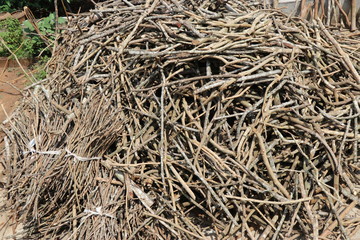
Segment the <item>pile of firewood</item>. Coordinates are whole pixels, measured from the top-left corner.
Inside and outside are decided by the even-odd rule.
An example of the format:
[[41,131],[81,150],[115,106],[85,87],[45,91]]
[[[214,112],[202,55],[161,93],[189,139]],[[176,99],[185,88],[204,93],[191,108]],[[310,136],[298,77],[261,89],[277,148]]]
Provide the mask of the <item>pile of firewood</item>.
[[278,11],[262,10],[249,1],[204,1],[156,0],[118,1],[110,0],[99,4],[88,14],[76,15],[62,33],[50,64],[47,78],[28,87],[25,99],[3,127],[6,134],[2,158],[9,174],[7,187],[15,218],[24,224],[23,238],[28,239],[194,239],[296,239],[302,236],[315,239],[336,239],[340,236],[349,237],[359,230],[360,218],[354,217],[359,205],[360,177],[360,110],[359,41],[354,38],[348,47],[342,37],[326,29],[319,20],[314,26],[302,20],[289,18]]

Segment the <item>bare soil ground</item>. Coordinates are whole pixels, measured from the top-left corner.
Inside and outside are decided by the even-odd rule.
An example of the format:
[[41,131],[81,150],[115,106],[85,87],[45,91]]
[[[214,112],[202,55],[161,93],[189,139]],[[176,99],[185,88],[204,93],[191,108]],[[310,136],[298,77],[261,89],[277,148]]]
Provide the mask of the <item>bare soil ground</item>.
[[[3,122],[12,112],[21,98],[23,96],[19,90],[25,86],[28,81],[22,72],[21,68],[12,67],[5,68],[4,66],[0,66],[0,122]],[[16,232],[12,219],[9,219],[9,212],[0,211],[0,239],[7,239]],[[3,188],[4,184],[6,180],[5,178],[4,167],[1,159],[0,164],[0,200],[1,204],[6,199],[5,196],[6,193]],[[3,147],[3,141],[4,134],[0,129],[0,146]]]
[[16,105],[16,103],[22,96],[20,91],[26,84],[27,80],[22,72],[21,68],[9,68],[5,70],[0,68],[0,104],[1,108],[0,115],[0,120],[1,122],[5,120],[7,114],[10,114]]

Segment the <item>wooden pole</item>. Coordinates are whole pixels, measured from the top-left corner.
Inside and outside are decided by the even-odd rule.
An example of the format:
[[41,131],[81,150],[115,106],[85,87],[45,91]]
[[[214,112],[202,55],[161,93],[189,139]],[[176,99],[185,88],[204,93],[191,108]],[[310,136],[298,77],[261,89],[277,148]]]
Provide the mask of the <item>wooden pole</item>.
[[273,0],[273,8],[275,9],[279,8],[278,7],[279,0]]
[[351,31],[355,31],[357,29],[356,22],[357,8],[356,4],[356,0],[352,0],[351,5]]
[[318,17],[319,4],[319,0],[315,0],[314,3],[314,19],[317,19]]
[[300,17],[302,18],[306,17],[305,16],[304,17],[305,13],[306,0],[302,0],[301,2]]

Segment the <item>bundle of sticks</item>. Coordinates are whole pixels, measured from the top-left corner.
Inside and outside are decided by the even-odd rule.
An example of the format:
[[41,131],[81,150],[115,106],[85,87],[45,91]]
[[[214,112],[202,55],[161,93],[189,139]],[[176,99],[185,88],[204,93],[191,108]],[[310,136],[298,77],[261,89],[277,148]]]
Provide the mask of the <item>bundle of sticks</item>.
[[157,0],[118,1],[110,0],[100,3],[88,14],[76,15],[63,32],[49,66],[47,78],[28,87],[23,102],[5,124],[5,148],[2,154],[9,178],[7,187],[15,218],[24,224],[23,236],[27,239],[230,239],[242,237],[248,239],[296,239],[302,236],[315,239],[337,239],[339,235],[348,239],[359,231],[359,197],[360,83],[358,53],[359,40],[352,38],[352,45],[347,47],[343,35],[331,32],[319,21],[314,25],[285,16],[281,12],[258,9],[259,5],[246,1],[209,0],[205,1]]
[[292,6],[292,15],[296,15],[304,19],[312,20],[312,19],[316,20],[320,19],[321,20],[328,25],[334,25],[337,27],[344,27],[348,28],[352,31],[357,30],[357,14],[359,7],[357,4],[357,0],[346,1],[342,0],[302,0],[298,1],[294,0],[285,0],[283,1],[275,0],[264,2],[264,7],[269,7],[269,2],[272,2],[271,7],[278,9],[283,7],[282,3],[283,4]]

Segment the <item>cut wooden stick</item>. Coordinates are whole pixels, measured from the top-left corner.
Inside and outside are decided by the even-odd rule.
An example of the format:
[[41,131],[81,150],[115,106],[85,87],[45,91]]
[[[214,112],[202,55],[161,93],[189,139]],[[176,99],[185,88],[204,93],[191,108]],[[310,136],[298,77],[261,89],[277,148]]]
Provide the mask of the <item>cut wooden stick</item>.
[[351,0],[351,31],[355,31],[357,28],[357,0]]

